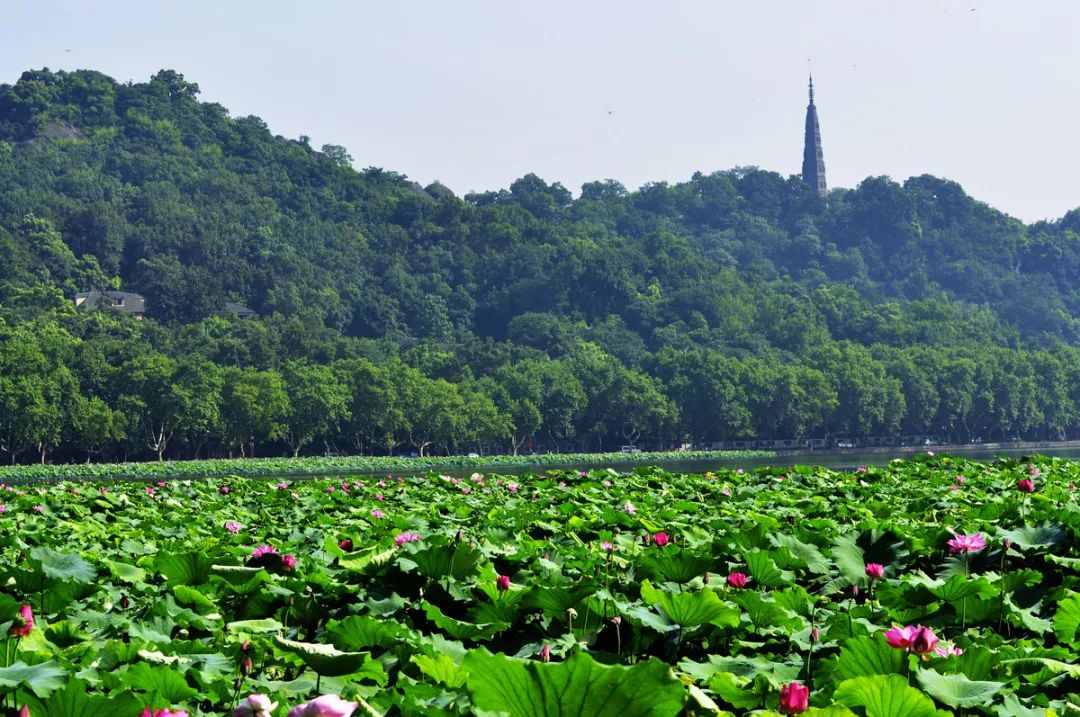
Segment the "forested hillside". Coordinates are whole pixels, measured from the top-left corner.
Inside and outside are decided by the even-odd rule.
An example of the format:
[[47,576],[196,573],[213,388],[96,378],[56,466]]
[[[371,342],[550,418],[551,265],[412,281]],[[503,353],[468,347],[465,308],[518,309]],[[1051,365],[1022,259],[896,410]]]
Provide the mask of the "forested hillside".
[[[679,185],[657,182],[632,192],[613,180],[587,183],[578,196],[529,174],[502,191],[458,197],[438,182],[425,188],[385,168],[355,169],[345,148],[277,137],[258,117],[232,117],[223,106],[198,101],[198,86],[166,70],[145,83],[121,84],[99,73],[41,70],[0,87],[0,450],[8,460],[165,457],[250,453],[443,451],[560,447],[594,450],[631,442],[653,445],[741,438],[934,434],[955,440],[1064,437],[1080,435],[1080,209],[1053,223],[1023,224],[969,197],[956,183],[932,177],[868,178],[853,190],[833,190],[826,204],[799,179],[749,167],[696,175]],[[136,292],[146,297],[146,320],[106,307],[75,310],[74,294],[95,289]],[[225,309],[229,301],[258,314],[246,320]]]

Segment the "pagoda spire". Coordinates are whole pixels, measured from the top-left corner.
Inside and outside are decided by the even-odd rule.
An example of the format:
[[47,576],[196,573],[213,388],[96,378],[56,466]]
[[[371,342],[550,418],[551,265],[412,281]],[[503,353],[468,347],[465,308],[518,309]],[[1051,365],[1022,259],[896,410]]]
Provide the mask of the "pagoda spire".
[[809,79],[809,102],[806,113],[802,178],[815,189],[820,197],[824,199],[827,194],[827,188],[820,129],[816,107],[814,103],[814,87],[811,73]]

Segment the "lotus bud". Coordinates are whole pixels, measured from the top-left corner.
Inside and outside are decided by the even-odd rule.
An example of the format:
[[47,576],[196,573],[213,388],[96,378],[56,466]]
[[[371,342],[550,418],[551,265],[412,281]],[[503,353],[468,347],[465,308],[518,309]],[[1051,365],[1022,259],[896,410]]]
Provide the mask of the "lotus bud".
[[541,662],[546,663],[550,663],[550,649],[549,644],[545,643],[542,648],[540,652],[540,658]]
[[253,663],[252,659],[249,655],[245,655],[242,659],[240,663],[240,673],[245,676],[250,674],[253,670]]

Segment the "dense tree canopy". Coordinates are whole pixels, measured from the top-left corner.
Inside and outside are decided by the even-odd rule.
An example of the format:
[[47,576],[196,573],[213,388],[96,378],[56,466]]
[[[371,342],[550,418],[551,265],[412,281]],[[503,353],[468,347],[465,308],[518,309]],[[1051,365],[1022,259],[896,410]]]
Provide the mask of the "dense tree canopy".
[[[347,148],[275,137],[260,118],[231,116],[223,106],[198,101],[198,86],[174,71],[161,71],[148,82],[121,84],[97,72],[40,70],[0,87],[0,451],[10,461],[286,452],[585,448],[763,438],[929,434],[956,440],[1076,436],[1080,425],[1080,208],[1056,222],[1023,224],[971,198],[955,183],[925,175],[900,183],[878,176],[821,200],[800,178],[744,167],[630,190],[612,180],[587,183],[576,200],[566,188],[527,174],[505,190],[457,197],[440,183],[422,187],[391,171],[372,167],[356,172]],[[146,321],[110,309],[74,310],[74,293],[93,289],[135,291],[147,297]],[[227,307],[238,303],[256,312],[246,320]]]

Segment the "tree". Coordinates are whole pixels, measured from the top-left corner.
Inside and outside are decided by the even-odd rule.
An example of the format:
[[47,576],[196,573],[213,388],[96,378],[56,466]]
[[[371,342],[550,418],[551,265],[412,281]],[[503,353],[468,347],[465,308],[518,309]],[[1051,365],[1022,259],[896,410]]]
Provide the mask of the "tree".
[[67,438],[71,445],[85,452],[87,464],[91,461],[92,457],[101,453],[104,447],[111,442],[123,440],[126,436],[126,421],[123,413],[113,409],[103,400],[96,396],[87,397],[77,393],[75,398],[70,404],[68,418],[69,424]]
[[536,434],[543,422],[540,406],[543,400],[543,386],[541,374],[532,370],[533,364],[523,363],[516,365],[505,364],[499,367],[491,378],[486,380],[488,392],[501,412],[508,417],[511,425],[510,440],[512,454],[517,455],[527,440]]
[[349,418],[349,407],[350,397],[346,387],[330,367],[294,361],[287,364],[283,373],[289,408],[285,421],[287,427],[284,438],[292,451],[293,458],[298,456],[302,448],[319,437],[329,437],[341,423]]
[[161,353],[151,352],[134,358],[124,364],[116,378],[121,396],[120,406],[138,432],[146,447],[155,453],[159,461],[164,460],[164,454],[180,424],[182,408],[173,384],[176,368],[176,362]]
[[464,434],[465,418],[465,404],[457,386],[444,379],[430,379],[414,368],[406,367],[396,376],[398,395],[401,401],[405,419],[403,423],[403,441],[414,447],[420,456],[424,456],[432,445],[448,446]]
[[405,425],[405,415],[392,374],[402,368],[400,361],[387,366],[378,365],[366,359],[350,359],[335,363],[334,367],[351,397],[349,419],[344,428],[354,447],[362,453],[373,448],[388,452],[393,450]]
[[325,155],[336,165],[342,167],[352,167],[353,159],[344,146],[329,144],[323,144],[320,151]]
[[237,449],[242,457],[246,454],[246,446],[251,445],[251,455],[255,455],[255,446],[259,443],[283,439],[288,429],[286,422],[290,415],[290,406],[284,380],[279,373],[248,368],[227,367],[222,372],[222,402],[221,409],[224,441],[229,448],[230,456]]

